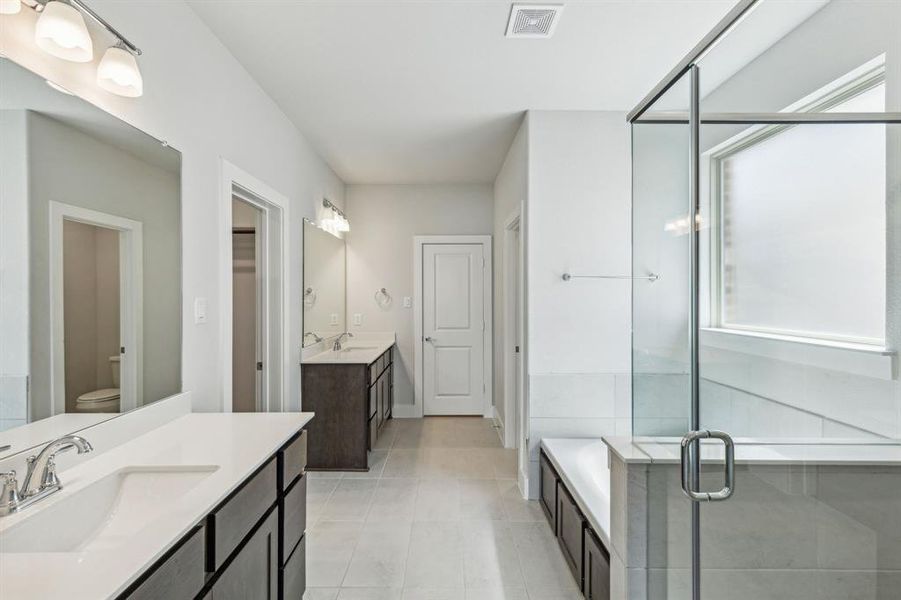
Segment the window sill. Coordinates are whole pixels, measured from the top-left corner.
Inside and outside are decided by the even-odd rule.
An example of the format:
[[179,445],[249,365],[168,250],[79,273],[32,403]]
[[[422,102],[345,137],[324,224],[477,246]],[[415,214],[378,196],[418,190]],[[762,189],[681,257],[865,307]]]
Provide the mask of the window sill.
[[795,363],[827,370],[886,380],[893,379],[896,352],[883,347],[863,344],[824,340],[721,328],[702,328],[700,339],[702,347],[743,353],[780,361]]

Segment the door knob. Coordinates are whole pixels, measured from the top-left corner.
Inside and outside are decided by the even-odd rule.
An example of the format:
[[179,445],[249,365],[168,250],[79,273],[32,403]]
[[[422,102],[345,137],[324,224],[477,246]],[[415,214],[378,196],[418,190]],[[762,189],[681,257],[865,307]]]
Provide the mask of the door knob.
[[434,342],[437,341],[433,338],[429,336],[427,336],[422,339],[427,342]]

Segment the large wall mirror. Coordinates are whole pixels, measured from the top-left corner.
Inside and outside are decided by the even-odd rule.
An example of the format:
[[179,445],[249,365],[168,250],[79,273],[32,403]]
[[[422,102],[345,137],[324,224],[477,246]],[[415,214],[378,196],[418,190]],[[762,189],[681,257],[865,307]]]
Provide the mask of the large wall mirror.
[[181,256],[180,153],[3,57],[0,66],[0,290],[0,457],[20,452],[60,435],[75,431],[180,392],[181,388]]
[[304,335],[303,346],[308,346],[346,331],[346,252],[344,240],[320,228],[306,219],[304,223],[303,262],[303,317]]

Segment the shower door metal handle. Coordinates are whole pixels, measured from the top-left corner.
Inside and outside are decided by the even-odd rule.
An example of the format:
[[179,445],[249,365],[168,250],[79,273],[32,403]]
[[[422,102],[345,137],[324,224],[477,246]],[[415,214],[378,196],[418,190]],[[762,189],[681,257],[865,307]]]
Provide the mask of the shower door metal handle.
[[[731,437],[725,432],[714,430],[700,430],[690,432],[684,436],[681,442],[681,482],[683,491],[688,498],[694,502],[722,501],[732,497],[735,487],[734,452],[734,443]],[[694,459],[692,449],[696,448],[700,452],[700,443],[701,439],[718,439],[724,442],[725,453],[724,487],[714,492],[705,492],[693,488],[693,482],[700,480],[696,470],[700,464],[700,458]]]

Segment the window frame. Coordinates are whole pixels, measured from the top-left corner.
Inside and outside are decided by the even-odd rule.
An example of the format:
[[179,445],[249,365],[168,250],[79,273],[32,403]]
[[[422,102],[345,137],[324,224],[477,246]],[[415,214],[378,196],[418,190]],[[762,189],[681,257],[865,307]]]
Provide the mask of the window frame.
[[[716,227],[708,228],[709,270],[709,299],[708,330],[741,333],[803,343],[826,345],[844,344],[869,347],[878,352],[886,348],[888,336],[888,305],[884,305],[886,321],[882,338],[828,334],[815,334],[805,331],[728,323],[725,318],[725,281],[723,252],[724,212],[722,208],[725,196],[723,171],[725,159],[737,153],[800,125],[769,125],[752,126],[704,153],[702,159],[708,173],[708,210],[711,223],[716,223]],[[885,56],[881,55],[783,110],[782,112],[823,112],[886,82]],[[888,287],[888,269],[885,274]]]

